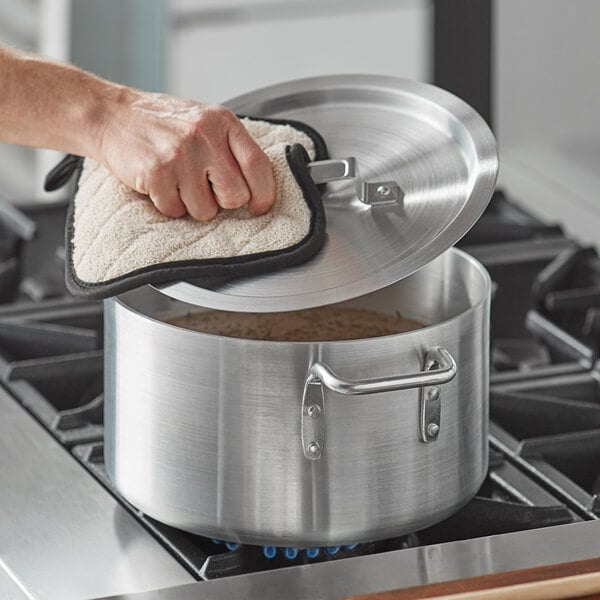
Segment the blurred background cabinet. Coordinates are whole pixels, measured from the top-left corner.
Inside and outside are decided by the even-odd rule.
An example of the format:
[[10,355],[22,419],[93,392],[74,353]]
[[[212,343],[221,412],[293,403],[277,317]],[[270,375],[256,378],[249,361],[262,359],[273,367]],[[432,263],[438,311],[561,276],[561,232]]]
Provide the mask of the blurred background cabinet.
[[[600,119],[596,116],[600,98],[600,42],[596,32],[600,16],[600,2],[593,0],[343,0],[0,0],[0,41],[69,61],[110,79],[149,90],[162,91],[212,103],[276,82],[323,74],[357,72],[388,74],[437,83],[461,95],[490,119],[501,149],[500,182],[541,218],[562,220],[568,231],[577,231],[579,238],[597,242],[600,223]],[[56,153],[0,144],[0,193],[16,202],[46,197],[41,189],[44,175],[57,159]],[[484,101],[479,103],[463,91],[465,87],[481,92]],[[439,78],[440,64],[448,76]]]
[[431,57],[432,51],[433,2],[426,0],[276,0],[232,0],[216,1],[170,0],[170,23],[169,87],[173,92],[182,96],[217,102],[266,85],[291,79],[336,73],[372,73],[387,74],[422,80],[430,80],[432,73]]
[[[196,0],[3,0],[0,4],[0,41],[71,62],[110,79],[147,90],[166,91],[185,97],[215,103],[268,84],[301,77],[342,72],[360,72],[389,74],[424,80],[431,79],[431,35],[433,12],[433,0]],[[0,145],[0,186],[12,200],[43,198],[42,185],[44,175],[57,160],[57,153]]]
[[[168,31],[168,6],[164,0],[0,0],[0,43],[35,52],[63,61],[71,62],[113,80],[157,91],[165,89],[166,38]],[[61,158],[57,152],[0,144],[0,193],[16,203],[51,197],[43,192],[43,179],[50,168]]]

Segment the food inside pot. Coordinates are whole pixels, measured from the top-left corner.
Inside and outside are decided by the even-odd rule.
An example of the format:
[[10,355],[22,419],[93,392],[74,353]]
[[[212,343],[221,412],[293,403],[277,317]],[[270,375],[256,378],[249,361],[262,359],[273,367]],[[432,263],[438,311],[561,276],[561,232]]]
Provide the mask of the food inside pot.
[[222,311],[191,312],[183,316],[168,320],[171,324],[193,330],[231,337],[272,341],[304,342],[311,341],[332,341],[370,338],[407,332],[425,327],[425,324],[403,317],[398,313],[391,315],[364,309],[358,309],[343,307],[322,307],[313,309],[278,313],[237,313]]

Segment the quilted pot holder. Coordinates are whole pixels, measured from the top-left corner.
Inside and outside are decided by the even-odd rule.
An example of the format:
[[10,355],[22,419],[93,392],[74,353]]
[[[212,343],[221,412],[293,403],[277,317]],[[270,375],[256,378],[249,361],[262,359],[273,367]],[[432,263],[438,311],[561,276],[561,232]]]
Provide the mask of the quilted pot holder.
[[325,238],[325,215],[319,190],[309,175],[307,162],[328,158],[326,147],[320,135],[307,125],[293,121],[245,118],[241,121],[272,161],[277,191],[275,205],[266,215],[255,217],[244,208],[220,211],[213,220],[202,224],[188,216],[177,219],[166,217],[157,210],[149,198],[124,185],[102,165],[92,159],[68,156],[47,176],[46,190],[58,189],[76,172],[77,181],[68,211],[66,229],[66,281],[69,291],[74,295],[98,299],[116,295],[142,285],[182,279],[209,280],[255,275],[303,263],[319,252]]

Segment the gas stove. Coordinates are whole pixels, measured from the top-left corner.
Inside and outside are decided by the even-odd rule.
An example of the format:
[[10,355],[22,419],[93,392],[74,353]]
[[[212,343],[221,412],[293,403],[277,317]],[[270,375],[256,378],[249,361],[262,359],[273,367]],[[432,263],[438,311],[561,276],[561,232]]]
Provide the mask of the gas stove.
[[301,549],[239,545],[230,540],[213,540],[174,529],[143,514],[119,496],[106,475],[103,457],[103,320],[101,303],[73,300],[62,285],[64,203],[24,208],[24,212],[39,234],[26,240],[5,221],[0,221],[0,367],[0,477],[0,598],[70,599],[111,597],[143,600],[241,597],[332,598],[600,556],[596,540],[600,530],[600,371],[595,359],[600,348],[600,258],[595,250],[566,237],[560,227],[539,222],[497,190],[484,216],[458,245],[484,263],[494,282],[491,331],[490,462],[487,478],[475,498],[450,518],[429,528],[398,538],[350,546]]

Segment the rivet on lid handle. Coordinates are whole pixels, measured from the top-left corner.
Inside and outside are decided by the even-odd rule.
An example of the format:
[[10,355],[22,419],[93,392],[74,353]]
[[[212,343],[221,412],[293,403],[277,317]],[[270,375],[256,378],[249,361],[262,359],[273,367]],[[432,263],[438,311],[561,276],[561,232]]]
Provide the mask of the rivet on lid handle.
[[404,194],[396,182],[392,181],[376,182],[367,182],[362,180],[359,174],[357,161],[353,156],[342,159],[332,159],[312,162],[308,164],[310,176],[316,184],[320,184],[349,179],[354,179],[357,197],[363,203],[369,205],[386,205],[395,204],[403,199]]

